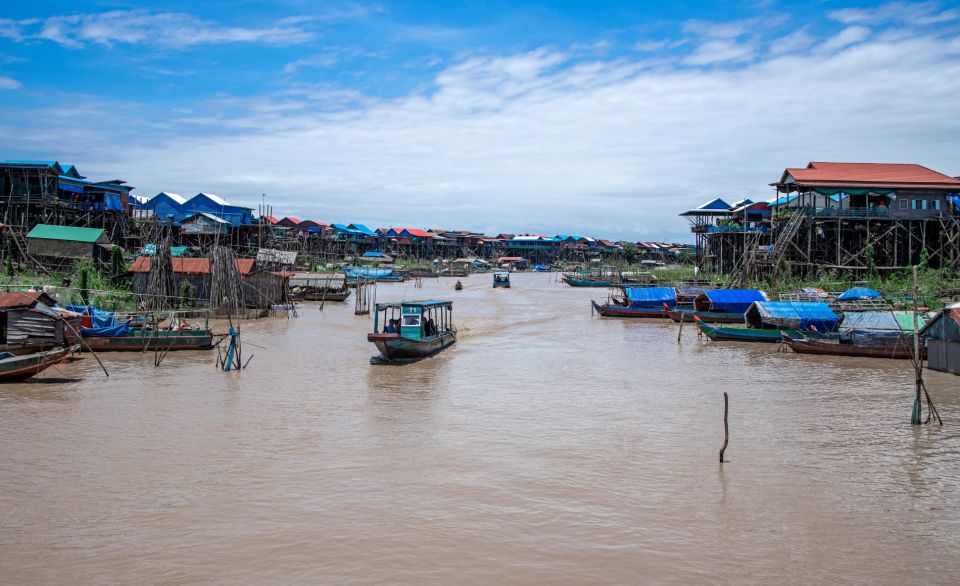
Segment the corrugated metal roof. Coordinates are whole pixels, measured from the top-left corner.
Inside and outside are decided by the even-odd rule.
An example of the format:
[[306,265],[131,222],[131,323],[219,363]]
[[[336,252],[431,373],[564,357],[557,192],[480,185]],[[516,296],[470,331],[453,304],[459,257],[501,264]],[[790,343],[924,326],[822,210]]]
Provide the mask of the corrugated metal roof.
[[25,292],[10,292],[0,293],[0,308],[7,309],[18,307],[30,307],[42,297],[48,297],[41,291],[29,291]]
[[104,229],[38,224],[27,234],[27,238],[32,238],[93,243],[98,241],[104,234]]
[[810,162],[806,168],[786,168],[782,181],[789,175],[798,183],[806,185],[859,185],[869,187],[874,186],[878,187],[889,186],[939,188],[951,189],[960,187],[960,180],[916,164],[856,163]]

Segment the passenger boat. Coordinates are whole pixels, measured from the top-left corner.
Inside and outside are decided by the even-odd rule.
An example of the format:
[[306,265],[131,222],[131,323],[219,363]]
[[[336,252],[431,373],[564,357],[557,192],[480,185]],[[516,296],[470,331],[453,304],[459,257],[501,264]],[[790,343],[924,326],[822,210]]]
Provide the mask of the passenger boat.
[[624,294],[620,296],[613,296],[608,303],[600,304],[595,301],[591,301],[594,310],[605,317],[640,318],[666,318],[668,310],[676,305],[676,290],[672,287],[622,287]]
[[[834,342],[793,337],[785,331],[782,336],[782,341],[796,353],[803,354],[885,358],[894,359],[909,359],[914,355],[911,337],[901,335],[891,336],[893,343],[881,345],[868,345],[855,343],[843,338]],[[920,360],[926,356],[926,347],[920,346]]]
[[749,327],[726,328],[713,326],[706,323],[696,315],[694,317],[701,332],[716,341],[738,341],[780,343],[784,332],[793,337],[806,337],[820,340],[829,339],[839,339],[840,335],[836,330],[840,319],[825,302],[774,302],[754,301],[744,314],[743,319]]
[[455,285],[455,290],[459,291],[464,289],[462,282],[459,280],[458,280]]
[[510,288],[510,273],[506,271],[499,271],[494,273],[493,274],[493,288]]
[[453,326],[451,301],[428,300],[375,304],[374,332],[368,334],[368,341],[374,343],[382,355],[372,359],[370,363],[386,363],[412,361],[428,357],[441,351],[456,342],[456,331]]
[[12,382],[26,380],[66,358],[69,352],[77,348],[63,348],[36,353],[17,356],[8,352],[0,352],[0,382]]
[[213,348],[213,334],[210,329],[154,330],[134,330],[126,326],[117,326],[110,328],[85,328],[80,331],[84,343],[81,349],[99,352],[114,351],[143,351],[208,350]]

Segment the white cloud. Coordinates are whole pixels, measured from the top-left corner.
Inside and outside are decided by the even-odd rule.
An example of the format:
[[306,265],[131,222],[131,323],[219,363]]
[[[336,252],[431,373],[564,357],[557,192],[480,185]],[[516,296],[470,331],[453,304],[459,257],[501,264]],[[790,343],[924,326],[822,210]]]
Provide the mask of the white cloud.
[[842,9],[829,12],[828,16],[832,19],[845,24],[852,24],[875,25],[891,22],[922,26],[942,23],[952,21],[960,17],[960,13],[955,9],[940,10],[940,2],[922,2],[916,3],[890,2],[877,7],[860,9]]
[[845,29],[836,35],[834,35],[818,46],[818,50],[824,52],[832,52],[863,41],[869,37],[870,33],[870,29],[862,26],[852,26]]
[[[933,33],[898,39],[871,38],[825,53],[809,52],[760,57],[734,68],[651,67],[621,59],[579,62],[550,47],[514,55],[475,57],[444,69],[435,78],[435,90],[386,101],[345,95],[333,110],[318,107],[336,100],[333,88],[313,87],[229,104],[190,104],[197,116],[157,123],[128,104],[118,108],[98,103],[74,112],[28,111],[16,114],[39,121],[29,134],[0,126],[0,141],[40,154],[76,161],[88,176],[123,176],[145,193],[210,191],[253,204],[265,192],[278,214],[381,225],[402,224],[553,233],[583,232],[591,235],[651,239],[690,239],[686,224],[675,214],[713,196],[764,198],[774,195],[768,185],[785,168],[816,160],[918,162],[952,175],[960,174],[956,157],[960,124],[960,37]],[[209,116],[198,131],[196,117]]]
[[726,63],[748,61],[756,55],[756,46],[753,42],[741,43],[731,40],[721,39],[708,41],[702,44],[691,54],[685,58],[683,62],[693,65],[707,65],[719,63]]
[[17,90],[22,88],[22,84],[18,81],[10,77],[0,76],[0,90],[4,89],[9,90]]
[[278,45],[296,44],[311,40],[315,35],[303,25],[311,19],[293,17],[256,27],[227,26],[187,14],[141,10],[119,10],[93,14],[78,14],[17,21],[0,20],[0,35],[16,41],[31,39],[44,39],[72,48],[80,48],[91,44],[104,46],[125,45],[147,45],[179,48],[207,44],[238,43],[260,43]]
[[770,43],[770,50],[772,54],[779,55],[803,50],[808,48],[817,40],[810,34],[806,28],[802,28],[788,35],[775,40]]

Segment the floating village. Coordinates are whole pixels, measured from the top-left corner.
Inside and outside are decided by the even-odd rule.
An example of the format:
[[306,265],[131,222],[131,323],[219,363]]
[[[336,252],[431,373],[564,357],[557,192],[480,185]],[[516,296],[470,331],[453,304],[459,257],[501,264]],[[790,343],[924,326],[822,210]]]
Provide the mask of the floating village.
[[[595,288],[598,294],[587,308],[599,318],[675,322],[680,336],[686,323],[709,343],[764,342],[774,351],[909,361],[917,373],[918,406],[924,368],[960,375],[960,179],[914,164],[812,162],[774,175],[767,198],[719,197],[678,214],[690,222],[693,243],[627,242],[577,235],[487,234],[458,230],[332,223],[279,215],[263,202],[254,209],[203,191],[189,198],[165,191],[147,199],[131,193],[135,187],[120,179],[96,181],[82,175],[76,166],[53,161],[5,161],[0,164],[4,281],[0,304],[0,381],[20,381],[35,377],[59,363],[92,357],[109,370],[109,351],[148,353],[158,366],[171,351],[215,352],[218,369],[243,370],[248,364],[240,334],[244,319],[295,318],[305,305],[329,306],[371,317],[369,335],[374,364],[402,364],[431,357],[458,341],[452,312],[464,280],[485,279],[504,294],[524,295],[510,283],[512,273],[530,271],[554,274],[557,288]],[[425,279],[450,279],[450,298],[425,300],[390,300],[389,288],[401,282],[416,291]]]

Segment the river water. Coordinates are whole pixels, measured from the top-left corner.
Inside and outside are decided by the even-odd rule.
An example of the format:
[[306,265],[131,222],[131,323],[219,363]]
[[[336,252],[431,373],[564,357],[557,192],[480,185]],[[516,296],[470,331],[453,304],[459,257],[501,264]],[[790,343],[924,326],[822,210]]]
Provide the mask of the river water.
[[[242,324],[248,369],[240,373],[217,372],[214,352],[173,352],[156,368],[151,354],[103,355],[110,378],[89,358],[45,372],[37,382],[0,386],[0,579],[1,583],[360,583],[403,584],[798,583],[958,583],[960,567],[960,377],[930,372],[927,381],[946,425],[911,427],[912,375],[906,362],[778,354],[774,345],[709,342],[687,326],[679,345],[677,324],[593,318],[588,301],[607,290],[571,289],[546,274],[517,274],[511,290],[492,290],[489,275],[473,275],[457,293],[451,279],[378,286],[379,301],[415,298],[454,298],[459,343],[434,358],[401,367],[369,365],[375,347],[364,339],[373,321],[353,315],[352,304],[302,304],[298,319],[272,318]],[[723,390],[731,394],[729,462],[721,465]]]

